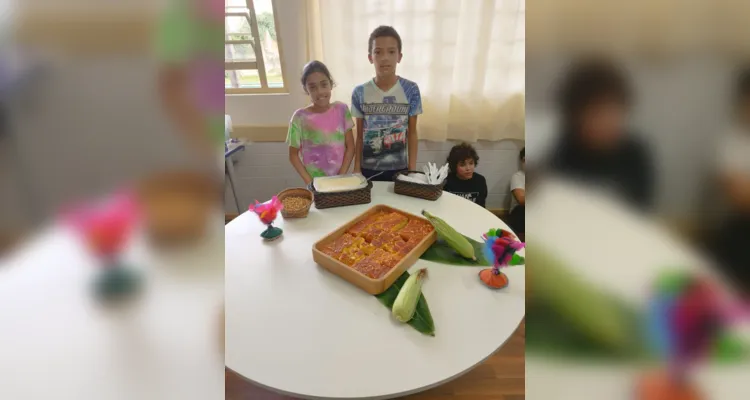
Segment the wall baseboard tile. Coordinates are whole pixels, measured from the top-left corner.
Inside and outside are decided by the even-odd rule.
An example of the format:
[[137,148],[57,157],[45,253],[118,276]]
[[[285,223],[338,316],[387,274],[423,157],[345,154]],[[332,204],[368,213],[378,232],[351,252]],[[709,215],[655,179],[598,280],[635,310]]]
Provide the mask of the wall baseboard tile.
[[263,126],[241,125],[233,125],[232,138],[245,139],[254,142],[285,142],[288,130],[288,126]]
[[78,56],[97,56],[117,54],[149,54],[153,51],[155,29],[158,16],[155,12],[131,11],[133,12],[106,12],[74,13],[49,13],[37,12],[21,13],[16,24],[16,35],[19,42],[26,45],[39,46]]

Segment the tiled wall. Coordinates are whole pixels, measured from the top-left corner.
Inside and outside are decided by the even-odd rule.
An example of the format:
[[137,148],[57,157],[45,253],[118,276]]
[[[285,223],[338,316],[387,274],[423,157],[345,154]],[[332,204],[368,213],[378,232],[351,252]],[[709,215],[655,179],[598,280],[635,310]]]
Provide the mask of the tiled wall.
[[[256,143],[248,146],[245,151],[237,154],[235,161],[236,188],[242,211],[246,210],[248,205],[255,200],[263,201],[268,199],[285,188],[302,186],[303,182],[288,161],[288,148],[285,143]],[[487,207],[493,209],[505,209],[509,207],[509,183],[511,175],[518,170],[518,154],[524,143],[519,141],[506,140],[498,142],[481,141],[474,144],[480,158],[477,171],[486,177],[488,184],[488,192]],[[418,170],[428,161],[443,165],[450,149],[457,142],[432,142],[422,141],[419,146]],[[227,213],[237,213],[228,185],[225,195],[225,208]]]
[[[623,65],[629,73],[635,88],[636,96],[632,117],[633,132],[641,137],[650,148],[655,166],[657,185],[655,211],[670,218],[693,219],[699,214],[704,221],[707,209],[715,210],[719,207],[715,191],[706,189],[715,186],[716,145],[729,124],[728,116],[731,82],[735,66],[734,62],[707,55],[697,55],[693,57],[666,59],[657,62],[631,61]],[[530,155],[531,162],[537,162],[556,142],[556,129],[553,115],[554,105],[552,95],[568,61],[564,59],[546,57],[527,61],[526,131],[533,150]]]
[[[49,218],[61,207],[76,199],[100,195],[117,188],[118,184],[141,176],[155,169],[191,163],[192,159],[185,150],[179,136],[173,132],[172,124],[166,119],[154,93],[156,70],[154,62],[147,55],[107,59],[63,60],[51,64],[48,73],[40,77],[38,90],[27,93],[31,102],[11,115],[17,142],[0,141],[0,230],[6,226],[24,226],[29,223],[32,215],[41,220]],[[117,76],[129,84],[110,85],[112,76]],[[102,87],[108,87],[110,96],[102,95]],[[19,189],[19,182],[24,184],[24,192]],[[22,162],[24,168],[18,168],[18,161]],[[9,156],[15,152],[17,158]]]

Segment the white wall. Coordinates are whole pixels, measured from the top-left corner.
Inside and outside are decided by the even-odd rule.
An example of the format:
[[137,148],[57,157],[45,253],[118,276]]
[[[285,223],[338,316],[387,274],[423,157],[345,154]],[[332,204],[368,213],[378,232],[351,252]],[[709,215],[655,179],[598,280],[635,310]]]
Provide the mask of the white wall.
[[140,176],[158,168],[190,162],[184,147],[163,113],[155,92],[156,62],[148,57],[140,57],[91,60],[84,62],[62,61],[52,66],[48,75],[39,78],[40,90],[33,92],[30,103],[13,114],[19,147],[11,146],[11,142],[3,141],[0,147],[4,154],[17,153],[26,168],[19,172],[14,158],[5,157],[0,161],[0,215],[0,225],[21,225],[30,221],[25,215],[25,198],[16,185],[19,179],[30,187],[35,208],[31,211],[40,218],[48,217],[65,204],[77,198],[99,195],[114,189],[123,182]]
[[[666,216],[681,219],[705,214],[707,202],[712,201],[710,196],[716,143],[729,121],[727,117],[729,95],[733,62],[712,57],[694,57],[669,60],[651,61],[644,60],[628,62],[625,66],[630,73],[636,90],[637,100],[633,115],[633,124],[637,133],[650,144],[657,170],[657,211]],[[537,59],[528,61],[527,76],[527,133],[532,149],[529,159],[536,160],[543,155],[538,150],[552,146],[556,138],[551,100],[557,81],[565,66],[564,59],[560,57],[551,59]]]

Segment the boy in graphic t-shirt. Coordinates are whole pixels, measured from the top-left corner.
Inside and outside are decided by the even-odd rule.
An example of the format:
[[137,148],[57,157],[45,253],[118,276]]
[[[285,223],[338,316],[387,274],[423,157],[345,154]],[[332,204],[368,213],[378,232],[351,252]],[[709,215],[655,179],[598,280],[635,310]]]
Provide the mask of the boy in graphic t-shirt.
[[417,116],[423,112],[418,84],[396,75],[396,68],[402,57],[402,43],[399,35],[394,28],[387,26],[380,26],[370,34],[368,46],[368,58],[375,67],[376,77],[356,87],[352,95],[352,114],[356,119],[356,143],[354,172],[361,172],[364,176],[377,181],[391,181],[396,173],[403,170],[415,170],[418,145],[417,126]]

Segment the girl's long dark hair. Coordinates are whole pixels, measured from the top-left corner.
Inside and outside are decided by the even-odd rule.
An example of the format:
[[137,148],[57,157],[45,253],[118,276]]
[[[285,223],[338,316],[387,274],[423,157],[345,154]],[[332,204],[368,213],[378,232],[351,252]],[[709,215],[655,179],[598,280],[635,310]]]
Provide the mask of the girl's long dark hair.
[[310,74],[317,72],[324,74],[331,82],[331,87],[335,87],[335,83],[326,65],[321,62],[317,60],[313,60],[306,64],[303,68],[301,79],[301,84],[307,93],[306,85],[306,81]]

